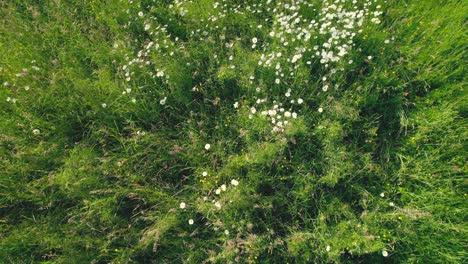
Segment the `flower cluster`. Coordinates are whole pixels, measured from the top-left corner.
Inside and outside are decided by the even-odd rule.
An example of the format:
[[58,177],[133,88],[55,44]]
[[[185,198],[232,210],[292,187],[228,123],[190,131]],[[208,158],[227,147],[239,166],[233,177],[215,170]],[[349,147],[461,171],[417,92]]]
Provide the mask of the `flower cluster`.
[[[356,40],[368,25],[380,23],[381,7],[375,0],[324,0],[317,3],[303,0],[238,2],[221,0],[208,4],[201,4],[192,0],[173,0],[165,7],[171,16],[161,20],[152,9],[136,10],[132,20],[124,24],[127,28],[131,26],[139,28],[143,35],[135,42],[141,47],[124,54],[125,62],[119,68],[123,78],[129,86],[140,78],[162,88],[159,92],[159,104],[163,106],[171,104],[171,96],[166,88],[177,84],[176,79],[168,66],[168,61],[176,61],[188,66],[204,64],[190,58],[192,45],[200,44],[211,48],[212,53],[206,59],[213,63],[215,70],[204,73],[204,78],[208,78],[215,83],[223,78],[225,70],[233,74],[228,76],[243,75],[238,84],[249,91],[230,102],[230,106],[240,116],[255,120],[262,119],[267,120],[273,134],[282,134],[291,126],[300,122],[302,110],[310,106],[317,111],[318,115],[328,113],[325,102],[318,102],[310,97],[300,97],[312,94],[325,94],[340,88],[339,84],[340,74],[353,67],[353,54],[356,49]],[[240,183],[237,179],[223,183],[211,176],[211,170],[201,172],[200,182],[205,188],[201,199],[213,213],[225,209],[226,200],[222,198]],[[245,17],[254,18],[248,26],[249,30],[235,33],[230,26],[235,19]],[[213,151],[212,144],[207,143],[203,145],[197,145],[208,158],[218,150],[217,144]],[[181,38],[167,25],[168,21],[179,26],[184,22],[184,33]],[[251,52],[253,69],[245,66],[242,52]],[[230,233],[219,219],[215,228],[223,231],[226,236]],[[188,203],[182,202],[178,206],[185,212],[190,212]],[[192,93],[205,92],[200,87],[191,85]],[[187,217],[189,226],[201,222],[196,219]],[[192,77],[200,76],[200,70],[193,66]],[[313,77],[299,78],[310,72],[317,72]],[[131,88],[126,87],[122,94],[133,93]],[[118,49],[124,42],[115,42],[114,50]],[[324,251],[333,251],[332,246],[325,246]],[[301,92],[297,90],[297,86],[305,86]],[[366,55],[368,60],[372,60],[374,56]]]

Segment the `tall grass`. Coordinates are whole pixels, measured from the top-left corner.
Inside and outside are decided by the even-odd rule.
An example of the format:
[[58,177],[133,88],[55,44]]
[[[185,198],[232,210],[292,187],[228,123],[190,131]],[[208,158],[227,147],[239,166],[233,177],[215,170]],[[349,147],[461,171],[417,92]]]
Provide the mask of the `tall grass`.
[[[466,262],[466,136],[465,19],[466,4],[461,1],[346,1],[336,2],[345,10],[363,10],[366,21],[348,31],[356,34],[344,56],[336,61],[320,50],[335,30],[319,27],[328,21],[338,28],[344,20],[326,16],[337,12],[328,1],[88,1],[4,1],[0,5],[0,263],[461,263]],[[330,50],[342,46],[348,39],[330,42]],[[304,22],[315,20],[308,37]]]

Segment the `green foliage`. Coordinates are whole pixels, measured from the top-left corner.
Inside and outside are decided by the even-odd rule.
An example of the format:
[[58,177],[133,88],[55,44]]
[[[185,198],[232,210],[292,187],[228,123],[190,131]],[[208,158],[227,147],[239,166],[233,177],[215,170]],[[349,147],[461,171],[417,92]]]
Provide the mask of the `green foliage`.
[[[0,247],[0,263],[466,263],[466,248],[467,98],[465,73],[466,5],[463,1],[377,1],[384,12],[381,23],[366,23],[354,39],[356,46],[336,67],[338,74],[326,74],[330,69],[322,65],[314,50],[306,50],[288,73],[285,58],[277,68],[260,66],[259,62],[268,50],[282,51],[282,58],[291,57],[299,50],[299,39],[284,35],[290,46],[269,34],[280,27],[277,14],[269,6],[280,8],[282,1],[180,1],[46,1],[5,1],[0,4]],[[317,19],[325,1],[310,1],[314,7],[302,3],[301,18]],[[308,40],[307,47],[324,44],[328,37],[321,34]],[[148,43],[158,47],[158,52],[143,54]],[[222,6],[236,7],[213,19]],[[290,123],[276,130],[279,116]],[[325,75],[335,86],[323,89]],[[256,14],[246,10],[262,10]]]

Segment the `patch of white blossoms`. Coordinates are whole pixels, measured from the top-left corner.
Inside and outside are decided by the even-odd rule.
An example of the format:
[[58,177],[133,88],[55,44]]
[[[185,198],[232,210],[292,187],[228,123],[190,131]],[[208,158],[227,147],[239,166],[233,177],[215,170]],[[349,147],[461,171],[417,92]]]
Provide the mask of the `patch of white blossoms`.
[[[249,118],[265,118],[271,126],[271,133],[282,133],[299,118],[301,105],[308,101],[297,97],[298,92],[291,88],[299,74],[299,67],[320,68],[320,74],[313,76],[311,81],[305,81],[306,89],[312,89],[316,93],[326,93],[339,88],[335,76],[353,65],[354,61],[349,56],[356,47],[355,39],[363,32],[363,28],[369,23],[379,24],[382,13],[376,0],[327,0],[317,1],[295,0],[275,1],[267,0],[250,3],[239,1],[215,0],[212,4],[204,6],[195,0],[172,0],[167,6],[167,10],[174,19],[160,19],[151,7],[128,9],[127,13],[133,12],[125,27],[139,28],[142,33],[143,40],[134,40],[140,48],[133,50],[126,50],[124,57],[125,61],[118,69],[128,86],[121,94],[128,95],[134,93],[130,86],[143,74],[143,80],[152,79],[163,86],[176,83],[166,62],[187,59],[186,65],[191,66],[190,47],[193,43],[215,47],[209,56],[212,66],[237,71],[239,67],[239,45],[254,53],[257,59],[256,68],[264,72],[271,72],[272,78],[266,80],[256,75],[256,71],[247,73],[245,85],[256,87],[254,95],[250,94],[243,100],[236,101],[230,105],[240,113],[247,113]],[[238,179],[231,179],[230,183],[220,184],[203,197],[203,202],[210,202],[213,210],[222,210],[227,203],[222,198],[224,193],[239,185]],[[226,27],[223,20],[232,19],[238,16],[253,17],[249,24],[251,35],[237,36]],[[187,30],[183,40],[171,33],[171,29],[166,23],[182,26]],[[120,48],[128,48],[124,42],[116,42],[113,46],[113,54]],[[169,94],[160,93],[159,105],[166,105]],[[318,114],[327,113],[326,104],[314,106]],[[204,150],[207,155],[213,152],[210,144],[205,143]],[[206,10],[202,16],[196,12],[201,6]],[[280,97],[273,98],[272,90],[279,91]],[[181,210],[186,210],[187,206],[183,201],[179,206]],[[190,91],[199,92],[200,88],[195,85]],[[194,219],[188,219],[189,226],[194,223]],[[192,75],[197,76],[199,70],[195,69]],[[203,171],[202,176],[207,177],[209,172]],[[369,61],[374,57],[366,55]],[[330,245],[325,250],[330,251]],[[132,0],[127,1],[132,4]]]
[[[290,0],[273,2],[269,0],[251,4],[222,0],[214,2],[211,7],[206,8],[208,16],[199,16],[194,13],[196,3],[192,0],[174,0],[168,7],[169,12],[196,27],[188,32],[188,38],[198,42],[214,43],[221,42],[225,48],[224,54],[212,54],[215,60],[229,63],[229,69],[235,69],[235,52],[228,51],[236,44],[244,41],[239,37],[228,39],[226,27],[220,27],[220,21],[232,15],[263,17],[249,27],[256,29],[268,29],[266,37],[258,34],[247,38],[248,45],[260,52],[258,66],[273,69],[275,75],[274,84],[285,90],[290,82],[295,76],[300,65],[322,64],[324,70],[320,79],[320,88],[324,93],[339,86],[332,81],[336,72],[345,70],[345,66],[354,62],[346,57],[356,46],[354,40],[368,22],[379,24],[382,11],[376,0],[359,1],[355,0],[324,0],[316,4],[303,0]],[[145,68],[150,78],[160,79],[162,83],[169,83],[171,79],[163,62],[152,60],[152,54],[158,54],[160,58],[179,56],[189,53],[184,41],[171,35],[168,25],[161,22],[153,12],[139,10],[131,21],[127,21],[126,28],[138,24],[149,38],[143,48],[125,56],[126,63],[120,68],[127,83],[132,81],[138,68]],[[251,106],[251,116],[259,112],[269,118],[273,126],[271,131],[278,132],[283,131],[288,122],[288,118],[298,116],[290,109],[285,109],[278,103],[273,103],[271,109],[259,111],[258,106]],[[255,85],[257,80],[252,75],[249,83]],[[181,23],[172,19],[171,23]],[[238,108],[237,101],[233,107]],[[305,14],[316,14],[312,17]],[[198,91],[195,86],[192,91]],[[162,106],[166,100],[161,100]],[[285,95],[292,95],[289,91]]]

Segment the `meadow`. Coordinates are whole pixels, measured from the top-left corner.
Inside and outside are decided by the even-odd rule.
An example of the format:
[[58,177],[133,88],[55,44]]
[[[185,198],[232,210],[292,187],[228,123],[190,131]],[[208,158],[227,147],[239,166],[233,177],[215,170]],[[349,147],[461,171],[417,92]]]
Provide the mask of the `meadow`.
[[115,0],[0,0],[0,263],[425,263],[468,263],[467,127],[468,105],[465,66],[467,62],[467,2],[462,0]]

